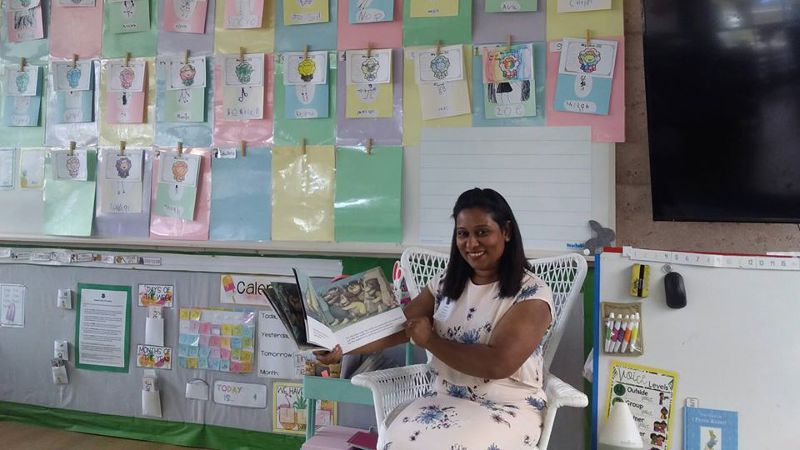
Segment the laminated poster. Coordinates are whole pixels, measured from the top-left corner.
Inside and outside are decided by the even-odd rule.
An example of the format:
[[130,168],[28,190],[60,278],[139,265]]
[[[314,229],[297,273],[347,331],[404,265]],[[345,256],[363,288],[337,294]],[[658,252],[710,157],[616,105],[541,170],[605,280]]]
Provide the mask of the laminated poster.
[[[273,432],[297,434],[306,434],[308,400],[304,396],[302,383],[298,383],[275,381],[273,385],[273,397],[272,401],[273,415]],[[337,421],[337,406],[335,402],[328,400],[320,400],[316,401],[315,421],[316,427],[336,425]]]
[[394,6],[395,0],[348,0],[348,7],[349,23],[356,24],[384,22],[390,22],[394,20]]
[[181,308],[179,314],[180,320],[179,351],[179,366],[185,369],[202,369],[233,373],[249,373],[253,371],[256,316],[255,311],[238,311],[215,309],[191,309]]
[[162,31],[167,31],[185,33],[194,33],[201,34],[205,33],[205,29],[208,6],[208,0],[164,0]]
[[607,115],[609,111],[617,51],[617,41],[592,40],[587,44],[586,40],[568,38],[563,40],[559,64],[558,77],[556,81],[555,101],[554,106],[555,110],[577,113]]
[[329,0],[283,0],[283,22],[285,26],[318,23],[325,23],[330,21],[329,14]]
[[77,291],[76,314],[75,358],[76,368],[127,373],[129,363],[131,316],[131,286],[85,284],[79,283]]

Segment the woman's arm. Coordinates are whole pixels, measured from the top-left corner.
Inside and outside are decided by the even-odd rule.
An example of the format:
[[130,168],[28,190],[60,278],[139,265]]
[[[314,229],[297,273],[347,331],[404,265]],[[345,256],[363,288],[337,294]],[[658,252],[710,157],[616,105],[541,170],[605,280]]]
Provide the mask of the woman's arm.
[[410,319],[407,323],[406,333],[418,345],[428,350],[448,366],[465,374],[486,379],[500,379],[509,377],[518,370],[539,344],[550,323],[550,307],[542,300],[531,300],[518,303],[510,308],[496,326],[488,344],[465,344],[447,340],[438,336],[432,328],[429,318]]
[[[426,317],[430,320],[433,316],[434,304],[434,297],[426,286],[403,310],[407,320],[418,319]],[[407,342],[409,338],[404,330],[398,332],[365,345],[348,352],[348,354],[359,354],[370,353]],[[331,352],[315,352],[317,359],[324,364],[331,364],[339,362],[342,356],[341,348],[337,345]]]

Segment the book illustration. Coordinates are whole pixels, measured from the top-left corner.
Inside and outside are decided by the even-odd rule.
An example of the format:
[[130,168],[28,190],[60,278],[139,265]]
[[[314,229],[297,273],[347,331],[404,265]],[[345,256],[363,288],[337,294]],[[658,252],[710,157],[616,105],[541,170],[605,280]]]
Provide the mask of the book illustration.
[[[273,431],[297,434],[305,433],[307,422],[307,414],[308,400],[304,395],[302,383],[283,382],[275,381],[273,385]],[[315,422],[317,428],[336,424],[336,403],[329,400],[321,400],[316,403]]]
[[694,407],[684,407],[684,450],[738,450],[738,415],[737,411],[731,411]]

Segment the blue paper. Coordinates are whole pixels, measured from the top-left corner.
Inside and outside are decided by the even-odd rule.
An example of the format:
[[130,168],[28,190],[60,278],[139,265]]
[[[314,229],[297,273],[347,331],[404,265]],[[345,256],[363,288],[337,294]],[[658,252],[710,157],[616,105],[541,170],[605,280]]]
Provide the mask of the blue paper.
[[354,24],[380,22],[389,22],[393,21],[394,9],[394,0],[350,0],[348,4],[349,8],[349,23]]
[[592,40],[589,45],[582,39],[566,38],[562,43],[558,74],[556,81],[554,109],[560,111],[587,114],[608,115],[610,101],[617,50],[617,41]]
[[290,119],[329,118],[329,79],[326,84],[320,84],[294,85],[284,86],[285,112],[285,118]]
[[[559,111],[604,115],[608,115],[611,91],[613,82],[613,78],[601,78],[588,75],[558,74],[556,84],[554,110]],[[585,83],[591,83],[592,87],[587,95],[583,97],[579,97],[576,93],[576,85],[580,86]]]
[[[738,413],[734,411],[729,411],[704,408],[684,407],[684,450],[738,450]],[[666,424],[666,420],[662,419],[661,424]]]
[[235,159],[215,158],[212,162],[212,173],[213,185],[211,203],[210,232],[209,236],[211,240],[230,240],[253,241],[269,240],[271,235],[271,154],[268,148],[247,148],[245,158],[239,154]]
[[311,51],[336,49],[337,35],[337,1],[329,1],[329,22],[287,26],[283,25],[283,1],[277,0],[275,4],[275,52],[296,51],[302,51],[307,44]]
[[10,127],[39,127],[39,117],[41,106],[42,97],[38,95],[36,96],[6,96],[4,103],[4,125]]
[[57,123],[82,123],[93,122],[94,118],[93,114],[94,88],[92,87],[87,91],[55,91],[56,103],[55,112]]
[[213,59],[209,56],[206,60],[205,117],[205,122],[169,122],[164,118],[167,74],[168,76],[167,66],[161,59],[156,65],[156,87],[157,91],[156,104],[155,144],[161,146],[172,147],[176,146],[178,142],[182,142],[184,146],[193,147],[210,147],[212,143],[211,113],[209,108],[213,103]]

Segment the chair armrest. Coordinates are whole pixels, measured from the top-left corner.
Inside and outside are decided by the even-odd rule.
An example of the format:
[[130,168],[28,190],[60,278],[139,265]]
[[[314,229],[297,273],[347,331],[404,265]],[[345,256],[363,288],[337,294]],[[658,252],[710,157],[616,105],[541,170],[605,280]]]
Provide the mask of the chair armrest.
[[382,430],[387,415],[399,405],[423,396],[431,391],[432,372],[427,364],[412,365],[358,374],[351,379],[352,384],[365,387],[372,391],[377,423]]
[[548,407],[552,407],[556,408],[564,406],[582,408],[588,406],[588,397],[582,392],[550,373],[545,382],[545,390],[548,401]]

